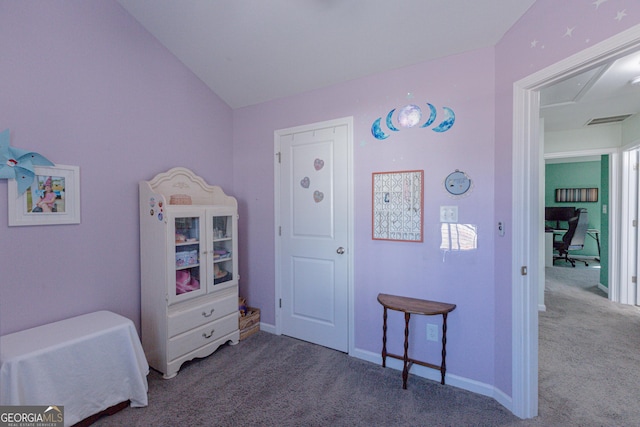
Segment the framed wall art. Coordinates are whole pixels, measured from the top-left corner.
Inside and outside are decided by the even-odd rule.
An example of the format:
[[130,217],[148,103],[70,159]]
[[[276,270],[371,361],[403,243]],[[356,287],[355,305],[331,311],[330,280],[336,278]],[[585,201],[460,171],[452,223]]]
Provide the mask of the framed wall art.
[[75,166],[53,165],[55,166],[36,166],[34,170],[36,174],[32,184],[23,194],[19,194],[16,181],[12,179],[8,180],[8,214],[9,226],[49,225],[62,224],[80,224],[80,184],[79,167]]
[[555,202],[598,202],[598,188],[566,188],[562,189],[555,189]]
[[413,242],[423,242],[423,188],[424,170],[413,170],[412,171],[380,172],[372,174],[372,239],[377,240],[387,240]]

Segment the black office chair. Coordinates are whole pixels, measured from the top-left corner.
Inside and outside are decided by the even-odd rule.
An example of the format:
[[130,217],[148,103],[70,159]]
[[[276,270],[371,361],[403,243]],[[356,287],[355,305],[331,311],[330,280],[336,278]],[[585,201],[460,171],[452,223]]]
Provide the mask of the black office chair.
[[568,221],[568,230],[563,236],[562,240],[553,243],[554,249],[558,251],[558,255],[554,257],[554,264],[557,259],[562,259],[570,263],[574,268],[576,260],[582,262],[588,267],[587,261],[570,257],[569,252],[583,249],[587,233],[588,225],[588,215],[586,209],[581,208],[576,210],[576,215]]

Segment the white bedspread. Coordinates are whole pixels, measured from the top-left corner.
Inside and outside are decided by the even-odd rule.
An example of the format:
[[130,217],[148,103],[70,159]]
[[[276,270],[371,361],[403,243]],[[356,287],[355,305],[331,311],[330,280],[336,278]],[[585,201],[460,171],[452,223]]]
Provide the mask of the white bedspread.
[[108,311],[99,311],[0,337],[0,405],[64,405],[65,425],[72,425],[85,418],[123,401],[130,400],[133,407],[147,406],[147,378],[149,367],[134,325],[131,320]]

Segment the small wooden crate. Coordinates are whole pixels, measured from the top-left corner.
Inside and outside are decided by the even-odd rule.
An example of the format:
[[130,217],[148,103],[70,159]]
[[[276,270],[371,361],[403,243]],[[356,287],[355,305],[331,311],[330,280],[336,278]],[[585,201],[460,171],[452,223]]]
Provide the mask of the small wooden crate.
[[260,330],[260,311],[258,308],[248,307],[247,308],[245,316],[240,316],[239,318],[240,340],[243,340],[256,333]]

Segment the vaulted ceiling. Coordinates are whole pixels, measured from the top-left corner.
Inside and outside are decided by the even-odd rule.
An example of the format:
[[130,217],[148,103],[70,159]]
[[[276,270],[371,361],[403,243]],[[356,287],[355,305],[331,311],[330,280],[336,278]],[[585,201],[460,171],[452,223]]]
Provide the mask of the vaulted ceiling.
[[117,0],[126,10],[230,106],[234,109],[275,99],[448,55],[495,45],[505,33],[527,10],[536,0],[396,0],[139,0]]
[[[131,15],[232,108],[238,108],[288,96],[389,70],[475,49],[494,46],[536,0],[399,0],[391,2],[382,0],[117,0]],[[640,55],[636,55],[558,84],[541,92],[541,114],[549,131],[584,127],[591,119],[617,115],[634,114],[640,111],[640,86],[630,86],[629,80],[640,73]]]

